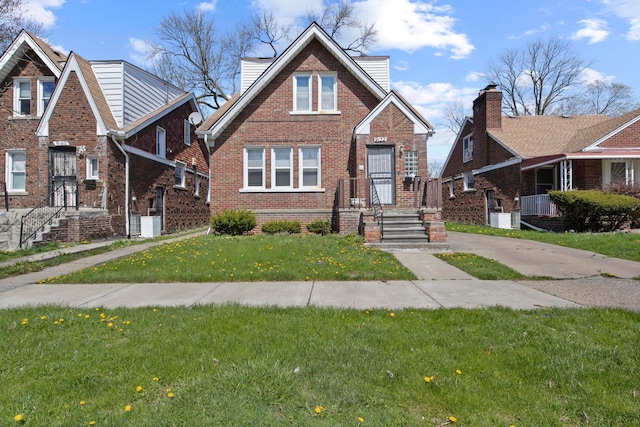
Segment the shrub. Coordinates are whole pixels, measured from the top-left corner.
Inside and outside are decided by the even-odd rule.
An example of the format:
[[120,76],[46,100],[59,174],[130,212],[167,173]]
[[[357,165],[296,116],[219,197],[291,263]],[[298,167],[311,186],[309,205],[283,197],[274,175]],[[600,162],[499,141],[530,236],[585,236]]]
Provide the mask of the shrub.
[[317,219],[306,225],[308,231],[315,234],[324,235],[331,233],[332,229],[331,222],[327,220]]
[[254,213],[244,209],[237,210],[225,210],[211,217],[211,221],[210,222],[212,230],[215,234],[226,235],[242,235],[251,231],[257,224],[257,219]]
[[550,198],[570,221],[574,222],[579,231],[613,231],[628,223],[639,208],[638,201],[635,197],[604,192],[596,190],[575,190],[566,192],[558,191],[549,192]]
[[262,225],[262,229],[263,233],[270,234],[276,234],[280,233],[291,234],[297,234],[301,233],[301,225],[299,221],[295,220],[275,220],[267,222]]
[[[640,202],[640,185],[632,185],[621,183],[611,183],[606,190],[607,192],[615,194],[621,194],[635,197]],[[633,217],[630,224],[632,228],[640,228],[640,208],[634,211]]]

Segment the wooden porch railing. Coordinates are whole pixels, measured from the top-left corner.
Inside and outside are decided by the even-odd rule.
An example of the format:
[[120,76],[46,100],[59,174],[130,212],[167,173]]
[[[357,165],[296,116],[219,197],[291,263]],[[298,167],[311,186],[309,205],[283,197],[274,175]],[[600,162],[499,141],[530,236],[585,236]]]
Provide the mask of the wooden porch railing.
[[551,217],[560,216],[560,212],[550,198],[548,194],[521,196],[521,216],[547,216]]
[[423,206],[429,209],[442,209],[443,204],[442,199],[442,178],[430,178],[425,182],[424,191],[424,195]]

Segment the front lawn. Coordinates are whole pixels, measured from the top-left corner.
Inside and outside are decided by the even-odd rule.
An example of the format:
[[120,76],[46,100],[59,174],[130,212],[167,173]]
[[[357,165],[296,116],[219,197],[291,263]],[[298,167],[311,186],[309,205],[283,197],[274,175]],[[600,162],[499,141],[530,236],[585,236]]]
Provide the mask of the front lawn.
[[61,277],[50,278],[46,283],[129,283],[166,282],[293,281],[318,280],[406,280],[415,279],[415,275],[401,264],[391,254],[365,246],[358,236],[341,237],[337,236],[295,235],[290,236],[274,235],[257,235],[253,236],[233,237],[200,236],[159,246],[110,262]]
[[499,308],[468,310],[350,310],[306,308],[276,309],[229,305],[186,308],[90,309],[46,307],[0,310],[0,345],[2,384],[0,391],[0,425],[63,426],[233,426],[237,425],[400,426],[607,426],[638,425],[640,401],[640,345],[640,314],[621,310],[581,309],[515,311]]

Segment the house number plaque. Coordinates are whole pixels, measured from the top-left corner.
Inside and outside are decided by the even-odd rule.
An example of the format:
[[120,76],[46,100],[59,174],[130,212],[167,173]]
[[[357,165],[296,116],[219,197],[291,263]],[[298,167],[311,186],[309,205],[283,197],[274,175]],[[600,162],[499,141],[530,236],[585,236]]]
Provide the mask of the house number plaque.
[[387,137],[386,137],[380,136],[382,137],[374,137],[374,142],[378,143],[383,142],[387,142]]

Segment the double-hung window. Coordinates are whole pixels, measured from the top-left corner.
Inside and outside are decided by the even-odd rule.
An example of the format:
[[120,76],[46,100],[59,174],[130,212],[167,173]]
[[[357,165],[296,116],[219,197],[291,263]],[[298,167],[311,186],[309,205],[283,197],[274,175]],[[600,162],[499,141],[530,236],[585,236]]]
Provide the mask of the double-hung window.
[[186,164],[182,162],[177,161],[175,165],[174,177],[175,179],[175,185],[176,187],[185,188],[185,186]]
[[86,163],[86,179],[97,180],[99,176],[99,162],[98,157],[94,156],[87,156]]
[[163,128],[158,126],[156,129],[156,155],[163,158],[166,158],[166,130]]
[[313,147],[299,147],[299,188],[321,187],[321,173],[320,163],[321,159],[319,146]]
[[184,143],[187,147],[191,145],[191,126],[189,121],[185,119],[183,122],[183,133]]
[[337,111],[337,77],[335,73],[320,73],[318,77],[319,79],[319,104],[318,111]]
[[291,147],[278,147],[272,149],[272,179],[271,184],[272,188],[291,188],[293,185],[292,181],[293,167],[292,159],[293,161],[293,152]]
[[265,149],[262,147],[246,147],[244,150],[244,188],[265,188]]
[[31,114],[31,83],[30,79],[14,79],[14,114],[21,116],[26,116]]
[[38,116],[42,116],[51,98],[55,85],[55,81],[53,77],[44,77],[38,79]]
[[293,104],[293,110],[296,112],[307,112],[311,111],[312,94],[311,73],[295,73],[293,78],[294,80],[294,86],[293,91],[294,95]]
[[463,138],[463,162],[468,162],[472,160],[473,158],[473,135],[469,135]]
[[26,192],[26,152],[22,150],[18,150],[14,151],[6,151],[6,172],[7,192]]
[[463,173],[463,177],[464,189],[466,191],[470,191],[474,190],[474,176],[472,172],[468,172],[470,173]]

